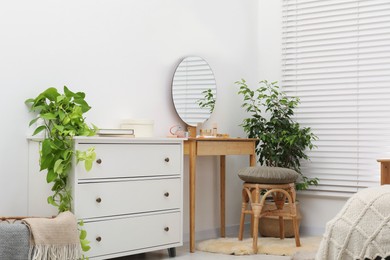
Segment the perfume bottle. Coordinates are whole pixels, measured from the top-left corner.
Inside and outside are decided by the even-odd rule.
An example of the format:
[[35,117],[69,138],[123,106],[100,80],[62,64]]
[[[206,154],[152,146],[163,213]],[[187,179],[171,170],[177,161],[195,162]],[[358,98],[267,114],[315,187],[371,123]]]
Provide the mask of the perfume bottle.
[[212,136],[216,137],[217,135],[217,123],[213,123],[212,126]]

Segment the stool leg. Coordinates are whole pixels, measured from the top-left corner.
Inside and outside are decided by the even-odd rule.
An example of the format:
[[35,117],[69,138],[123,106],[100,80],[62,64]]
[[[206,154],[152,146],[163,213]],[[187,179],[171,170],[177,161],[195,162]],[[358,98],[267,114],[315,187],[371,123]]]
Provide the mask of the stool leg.
[[[282,210],[284,207],[285,202],[286,198],[285,194],[284,194],[281,192],[276,192],[274,193],[273,194],[273,198],[275,202],[275,204],[278,210]],[[280,239],[284,239],[285,237],[284,224],[284,220],[283,216],[279,216],[279,235]]]
[[246,207],[246,203],[242,203],[242,209],[240,221],[239,234],[238,239],[241,241],[243,239],[244,223],[245,219],[245,215],[244,211]]
[[291,207],[292,205],[291,210],[292,220],[294,233],[295,241],[297,247],[299,247],[301,246],[300,241],[299,230],[298,225],[297,214],[296,205],[295,201],[293,201]]
[[257,245],[258,239],[258,235],[259,221],[261,210],[262,208],[260,204],[256,203],[252,203],[253,217],[254,221],[252,233],[253,233],[253,246],[252,244],[253,249],[253,253],[256,254],[258,250]]
[[295,185],[292,185],[289,191],[290,196],[292,201],[290,201],[292,207],[291,208],[292,221],[293,223],[294,234],[296,245],[296,247],[300,247],[301,246],[299,232],[297,216],[297,212],[296,205],[295,200],[296,202],[296,196]]
[[253,216],[253,227],[252,231],[253,237],[253,246],[252,244],[253,249],[253,253],[257,254],[258,249],[257,247],[259,223],[260,215],[262,210],[263,204],[259,203],[260,201],[260,188],[257,184],[256,187],[253,191],[252,194],[252,201],[251,205]]
[[284,220],[282,216],[279,216],[279,233],[280,239],[284,239],[285,238],[284,225]]
[[246,210],[249,199],[248,195],[246,191],[246,188],[243,188],[242,193],[242,203],[241,216],[240,221],[239,234],[238,239],[241,241],[243,238],[244,225],[245,219],[245,210]]
[[[251,230],[250,234],[252,238],[254,237],[254,233],[253,233],[255,220],[254,211],[252,205],[254,204],[251,204],[251,212],[252,210],[251,219],[251,223],[250,230]],[[251,195],[252,201],[253,202],[257,203],[257,199],[256,201],[257,196],[256,189],[252,189],[251,191]]]
[[293,227],[294,231],[294,235],[296,244],[296,247],[300,247],[301,245],[300,241],[299,232],[297,220],[296,216],[294,217],[292,217]]

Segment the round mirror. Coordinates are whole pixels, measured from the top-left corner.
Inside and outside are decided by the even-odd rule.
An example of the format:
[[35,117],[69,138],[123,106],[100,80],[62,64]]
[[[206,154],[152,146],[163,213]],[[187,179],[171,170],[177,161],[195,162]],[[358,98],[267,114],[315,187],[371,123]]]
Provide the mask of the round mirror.
[[179,64],[174,74],[172,85],[172,97],[175,108],[178,114],[187,125],[193,126],[197,126],[197,124],[205,122],[210,116],[214,109],[216,98],[216,83],[213,72],[207,62],[203,59],[199,57],[186,57]]

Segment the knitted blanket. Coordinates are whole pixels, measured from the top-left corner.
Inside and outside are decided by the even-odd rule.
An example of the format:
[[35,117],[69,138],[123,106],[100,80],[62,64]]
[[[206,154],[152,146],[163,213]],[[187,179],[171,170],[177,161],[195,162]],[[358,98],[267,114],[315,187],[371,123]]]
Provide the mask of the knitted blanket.
[[384,258],[390,255],[390,185],[384,185],[379,187],[365,189],[355,194],[347,201],[345,205],[335,218],[328,222],[326,226],[326,230],[316,256],[316,260],[333,260],[366,259],[364,258],[373,259],[380,257]]
[[10,260],[24,260],[28,259],[29,249],[29,232],[28,228],[24,225],[19,222],[21,221],[0,221],[0,258],[1,260],[5,259]]
[[30,255],[29,259],[38,260],[75,260],[81,258],[81,249],[77,227],[77,221],[74,215],[70,212],[62,212],[55,219],[39,218],[27,218],[22,221],[29,227],[31,234],[30,251]]

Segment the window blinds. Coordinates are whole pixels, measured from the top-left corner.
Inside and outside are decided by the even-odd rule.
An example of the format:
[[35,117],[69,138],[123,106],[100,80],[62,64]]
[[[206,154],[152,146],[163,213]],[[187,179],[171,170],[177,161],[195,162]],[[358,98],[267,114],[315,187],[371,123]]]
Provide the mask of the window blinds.
[[301,103],[296,112],[296,119],[304,126],[309,126],[320,139],[315,142],[317,149],[307,152],[312,161],[303,163],[303,173],[311,177],[319,177],[320,186],[309,188],[316,193],[347,195],[367,187],[379,185],[380,173],[378,158],[390,158],[390,0],[283,0],[283,48],[282,85],[288,96],[299,96]]

